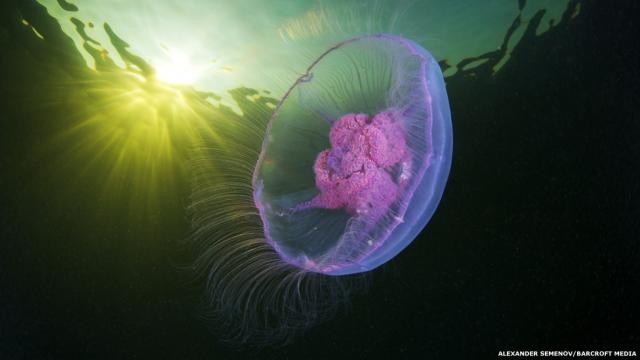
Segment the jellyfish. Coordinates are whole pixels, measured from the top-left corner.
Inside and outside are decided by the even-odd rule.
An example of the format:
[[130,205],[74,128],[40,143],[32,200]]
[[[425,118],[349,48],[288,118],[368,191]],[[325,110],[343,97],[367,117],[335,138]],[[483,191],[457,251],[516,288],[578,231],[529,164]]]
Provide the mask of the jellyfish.
[[285,94],[269,124],[253,178],[254,200],[264,226],[265,238],[283,260],[297,267],[328,275],[344,275],[369,271],[389,261],[412,242],[431,218],[442,196],[451,164],[452,138],[450,111],[445,87],[439,64],[426,50],[414,42],[398,36],[379,34],[350,39],[337,44],[322,54]]
[[[284,94],[265,121],[245,121],[233,123],[224,134],[215,135],[235,145],[215,148],[211,160],[204,156],[197,162],[192,216],[199,256],[195,265],[207,280],[209,313],[221,337],[235,344],[269,344],[286,342],[316,323],[331,316],[339,305],[346,302],[368,272],[391,260],[410,244],[429,222],[443,194],[449,171],[452,153],[452,132],[449,105],[441,69],[430,53],[415,42],[399,36],[383,33],[351,38],[336,44],[319,55]],[[246,111],[247,115],[264,116],[264,112]]]

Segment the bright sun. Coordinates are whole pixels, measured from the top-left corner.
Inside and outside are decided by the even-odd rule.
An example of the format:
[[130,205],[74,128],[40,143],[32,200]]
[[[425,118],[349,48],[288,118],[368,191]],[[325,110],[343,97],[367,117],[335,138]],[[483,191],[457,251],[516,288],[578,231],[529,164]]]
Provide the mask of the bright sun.
[[166,58],[158,62],[155,67],[157,78],[166,82],[174,84],[192,84],[205,69],[206,71],[206,67],[195,65],[187,55],[174,49],[166,49]]

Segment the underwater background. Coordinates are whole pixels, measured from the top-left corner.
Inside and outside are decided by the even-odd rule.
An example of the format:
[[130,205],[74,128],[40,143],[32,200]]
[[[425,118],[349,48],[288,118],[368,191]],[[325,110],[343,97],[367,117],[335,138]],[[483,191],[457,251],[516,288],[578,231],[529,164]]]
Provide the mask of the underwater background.
[[[0,358],[102,358],[261,359],[494,358],[499,350],[640,350],[639,234],[640,224],[640,125],[636,109],[638,98],[637,1],[432,1],[400,3],[393,1],[208,1],[14,1],[2,2],[0,16]],[[284,346],[261,348],[230,346],[220,341],[198,309],[204,280],[188,267],[196,251],[190,243],[191,160],[200,147],[215,145],[221,157],[238,156],[238,166],[254,165],[230,138],[253,132],[259,135],[280,97],[319,52],[348,35],[389,30],[415,40],[434,54],[444,71],[451,106],[454,136],[452,169],[442,202],[424,232],[402,254],[369,275],[366,290],[355,291],[349,303],[332,317]]]

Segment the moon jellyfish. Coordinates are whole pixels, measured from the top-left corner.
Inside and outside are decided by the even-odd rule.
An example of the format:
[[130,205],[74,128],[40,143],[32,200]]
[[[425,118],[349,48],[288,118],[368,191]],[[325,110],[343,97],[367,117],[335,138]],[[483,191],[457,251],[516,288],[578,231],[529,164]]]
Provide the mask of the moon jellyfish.
[[452,135],[449,105],[442,74],[438,63],[424,48],[409,40],[394,35],[380,34],[350,39],[333,46],[318,58],[285,94],[269,123],[259,159],[253,175],[254,201],[262,219],[266,239],[283,261],[306,270],[329,275],[343,275],[369,271],[387,262],[410,244],[431,218],[441,198],[449,172],[452,149]]
[[195,159],[191,212],[198,255],[194,267],[207,281],[207,307],[220,337],[234,344],[260,345],[286,342],[310,326],[331,316],[363,284],[364,276],[357,276],[387,262],[410,244],[431,218],[443,193],[450,166],[452,147],[450,111],[440,66],[427,51],[412,41],[393,35],[379,34],[353,38],[339,43],[319,55],[278,101],[274,99],[273,108],[265,106],[265,100],[249,100],[258,93],[251,89],[240,89],[232,94],[243,110],[243,116],[214,122],[213,139]]

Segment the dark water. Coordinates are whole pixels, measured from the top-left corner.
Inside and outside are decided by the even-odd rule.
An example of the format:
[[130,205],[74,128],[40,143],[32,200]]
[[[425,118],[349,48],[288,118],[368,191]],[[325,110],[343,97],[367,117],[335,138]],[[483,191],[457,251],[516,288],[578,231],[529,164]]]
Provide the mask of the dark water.
[[[450,180],[439,209],[421,239],[373,275],[369,291],[355,296],[349,308],[286,347],[260,350],[232,350],[217,341],[194,310],[202,285],[188,277],[183,266],[192,252],[182,240],[188,232],[189,178],[183,162],[188,157],[182,145],[190,141],[174,117],[167,122],[171,136],[170,156],[157,155],[167,146],[155,146],[122,134],[153,129],[127,121],[129,113],[108,113],[113,104],[128,101],[105,90],[131,81],[98,52],[101,73],[89,72],[75,48],[41,6],[27,0],[2,4],[0,28],[0,189],[0,358],[216,358],[314,359],[429,358],[492,358],[501,350],[640,350],[639,278],[640,182],[640,125],[636,110],[638,94],[637,2],[581,2],[579,15],[571,20],[571,7],[563,21],[541,36],[535,36],[535,20],[517,26],[529,26],[508,62],[494,75],[489,68],[504,55],[499,51],[478,56],[490,59],[484,65],[468,68],[447,79],[454,129],[454,157]],[[239,121],[268,117],[270,98],[246,99],[256,90],[236,89],[234,95],[246,117],[207,104],[205,94],[183,88],[186,99],[201,116],[223,116]],[[143,59],[127,50],[115,30],[105,27],[121,56],[143,76],[153,76]],[[97,114],[116,120],[107,124],[86,122]],[[47,41],[34,37],[31,29],[20,22],[24,17]],[[156,155],[130,155],[150,146]],[[153,87],[154,95],[172,91]]]

